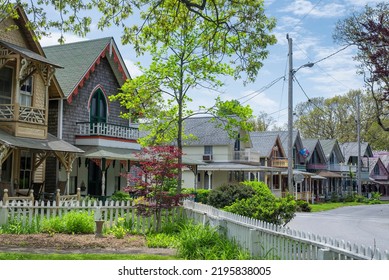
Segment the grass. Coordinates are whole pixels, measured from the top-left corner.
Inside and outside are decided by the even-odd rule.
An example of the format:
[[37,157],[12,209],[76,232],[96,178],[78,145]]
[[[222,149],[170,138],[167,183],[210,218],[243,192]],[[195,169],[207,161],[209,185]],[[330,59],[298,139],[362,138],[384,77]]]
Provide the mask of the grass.
[[334,209],[347,206],[351,206],[364,205],[364,203],[354,202],[325,202],[327,203],[323,203],[311,204],[311,212],[320,212]]
[[[324,203],[310,204],[311,210],[311,212],[319,212],[336,209],[337,208],[349,206],[367,205],[369,204],[358,202],[328,202]],[[381,204],[389,204],[389,201],[381,201]]]
[[64,254],[45,254],[23,253],[10,253],[0,253],[0,260],[178,260],[179,258],[175,256],[166,256],[156,255],[138,254],[134,255],[126,254]]

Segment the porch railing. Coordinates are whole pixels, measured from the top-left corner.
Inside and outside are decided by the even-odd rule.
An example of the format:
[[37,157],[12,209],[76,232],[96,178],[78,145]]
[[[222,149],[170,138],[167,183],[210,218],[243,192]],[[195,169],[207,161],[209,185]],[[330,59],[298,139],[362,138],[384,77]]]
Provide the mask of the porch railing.
[[287,168],[288,166],[288,159],[286,158],[275,158],[271,160],[271,166],[274,167]]
[[259,163],[259,153],[257,152],[255,152],[249,149],[244,149],[246,150],[238,151],[234,151],[234,161],[242,162],[246,162]]
[[98,123],[82,122],[77,123],[78,136],[105,136],[124,139],[131,140],[137,140],[139,137],[139,132],[138,128],[107,123],[98,122]]
[[[0,104],[0,120],[13,121],[19,121],[38,124],[45,124],[46,111],[45,109],[37,108],[26,106],[22,106],[10,104]],[[17,113],[17,116],[14,114]]]

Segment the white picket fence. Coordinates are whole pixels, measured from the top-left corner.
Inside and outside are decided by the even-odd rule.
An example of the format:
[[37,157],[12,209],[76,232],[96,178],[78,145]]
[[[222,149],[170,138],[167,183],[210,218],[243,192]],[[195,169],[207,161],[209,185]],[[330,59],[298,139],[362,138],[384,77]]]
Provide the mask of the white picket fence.
[[[119,218],[123,218],[130,227],[131,232],[144,234],[151,231],[155,231],[157,226],[157,218],[155,214],[150,216],[142,216],[137,214],[136,206],[129,201],[86,201],[71,201],[63,202],[58,206],[55,201],[51,202],[32,203],[29,201],[11,201],[6,203],[0,202],[0,226],[16,219],[26,226],[30,226],[38,220],[49,219],[57,216],[61,217],[67,213],[73,211],[85,211],[94,216],[95,220],[103,220],[105,226],[110,227],[116,224]],[[181,207],[176,207],[170,210],[163,210],[161,213],[161,219],[162,225],[166,222],[170,222],[184,214]]]
[[196,203],[192,201],[185,201],[184,206],[186,217],[192,219],[197,223],[208,224],[219,229],[222,232],[226,234],[229,239],[234,240],[243,248],[249,251],[253,256],[262,257],[269,259],[294,260],[321,260],[325,259],[338,260],[389,260],[389,251],[382,252],[376,248],[362,246],[317,235],[289,229],[288,227],[279,226],[254,219],[223,211],[207,205]]

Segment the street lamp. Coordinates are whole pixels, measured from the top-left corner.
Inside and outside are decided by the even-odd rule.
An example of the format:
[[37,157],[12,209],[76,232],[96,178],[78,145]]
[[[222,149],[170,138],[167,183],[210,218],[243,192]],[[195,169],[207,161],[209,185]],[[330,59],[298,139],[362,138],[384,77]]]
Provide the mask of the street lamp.
[[308,67],[312,67],[315,63],[308,63],[301,66],[296,69],[293,69],[293,60],[292,53],[293,55],[292,46],[292,37],[291,39],[287,33],[286,39],[287,37],[289,49],[289,68],[288,91],[288,189],[289,193],[293,193],[293,76],[296,72],[302,68]]

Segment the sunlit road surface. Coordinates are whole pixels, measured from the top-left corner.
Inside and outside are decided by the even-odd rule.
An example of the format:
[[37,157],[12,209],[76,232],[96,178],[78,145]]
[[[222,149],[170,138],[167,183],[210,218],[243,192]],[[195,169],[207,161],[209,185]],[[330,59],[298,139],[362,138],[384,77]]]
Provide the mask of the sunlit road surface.
[[360,245],[368,246],[379,248],[381,252],[389,249],[389,204],[384,204],[380,205],[369,205],[344,207],[322,212],[312,213],[296,213],[296,217],[292,221],[287,224],[287,227],[298,230],[332,238],[340,241],[342,240]]

